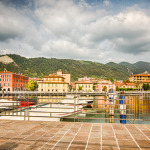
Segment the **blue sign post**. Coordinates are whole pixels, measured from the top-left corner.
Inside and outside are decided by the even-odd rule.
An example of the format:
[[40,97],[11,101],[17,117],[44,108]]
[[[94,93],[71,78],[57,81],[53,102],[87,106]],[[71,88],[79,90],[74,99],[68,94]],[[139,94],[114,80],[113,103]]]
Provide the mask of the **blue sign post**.
[[121,123],[125,124],[126,122],[126,109],[125,96],[123,94],[125,93],[121,92],[120,94],[121,94],[119,97],[120,111],[120,123]]

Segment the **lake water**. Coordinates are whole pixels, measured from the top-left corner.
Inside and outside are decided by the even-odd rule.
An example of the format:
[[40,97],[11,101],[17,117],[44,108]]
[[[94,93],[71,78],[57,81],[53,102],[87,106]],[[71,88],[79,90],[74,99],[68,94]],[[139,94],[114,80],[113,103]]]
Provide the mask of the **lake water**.
[[[92,107],[93,108],[84,108],[83,113],[71,115],[61,120],[64,121],[68,121],[87,122],[108,123],[120,123],[121,105],[120,107],[119,100],[119,95],[113,103],[109,101],[109,98],[105,96],[94,96],[96,97],[91,96],[88,96],[84,97],[78,97],[78,101],[79,99],[81,103],[83,99],[84,100],[93,100]],[[124,104],[125,105],[124,110],[123,109],[126,119],[126,123],[131,124],[135,123],[136,124],[150,124],[150,95],[145,95],[139,94],[141,95],[125,95]],[[50,103],[50,102],[55,103],[59,102],[63,99],[66,99],[66,97],[62,96],[38,96],[37,99],[37,104]],[[16,100],[16,97],[8,96],[10,97],[4,97],[5,99],[12,100]],[[34,97],[29,97],[32,98]]]

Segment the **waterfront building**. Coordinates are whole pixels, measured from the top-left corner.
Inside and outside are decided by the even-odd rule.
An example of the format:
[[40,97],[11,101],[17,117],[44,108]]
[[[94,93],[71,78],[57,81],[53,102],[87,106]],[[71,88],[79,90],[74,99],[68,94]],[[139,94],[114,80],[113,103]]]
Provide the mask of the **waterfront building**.
[[107,92],[111,90],[115,91],[116,89],[115,83],[114,85],[110,80],[106,80],[100,79],[98,82],[97,87],[97,91],[101,92],[105,90]]
[[64,77],[65,80],[64,81],[70,84],[69,85],[71,84],[71,74],[68,74],[64,73],[60,70],[58,70],[56,74],[56,75]]
[[5,69],[4,71],[0,71],[0,84],[1,90],[4,89],[2,90],[9,91],[15,91],[26,90],[26,86],[28,83],[29,79],[28,77],[21,74],[18,74],[8,71]]
[[75,83],[75,87],[76,91],[81,91],[88,92],[92,92],[93,90],[93,83],[92,82],[78,81],[76,82]]
[[136,74],[129,76],[129,81],[132,82],[138,83],[143,81],[150,80],[150,74],[146,73],[142,73],[144,74]]
[[126,83],[116,82],[115,85],[116,87],[121,88],[131,88],[136,89],[137,88],[135,83]]
[[65,82],[65,78],[64,77],[53,74],[49,74],[51,75],[45,76],[43,77],[42,80],[37,81],[38,85],[38,91],[43,92],[68,92],[69,90],[69,83]]

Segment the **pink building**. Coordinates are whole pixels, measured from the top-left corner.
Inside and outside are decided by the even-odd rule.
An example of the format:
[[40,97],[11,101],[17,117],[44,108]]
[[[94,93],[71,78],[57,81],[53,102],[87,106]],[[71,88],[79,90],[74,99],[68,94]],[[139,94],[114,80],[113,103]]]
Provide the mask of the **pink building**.
[[102,79],[98,81],[97,88],[96,87],[97,91],[102,92],[105,87],[106,87],[106,88],[107,93],[110,89],[111,90],[115,91],[116,89],[115,83],[114,85],[111,81],[107,80],[104,80]]

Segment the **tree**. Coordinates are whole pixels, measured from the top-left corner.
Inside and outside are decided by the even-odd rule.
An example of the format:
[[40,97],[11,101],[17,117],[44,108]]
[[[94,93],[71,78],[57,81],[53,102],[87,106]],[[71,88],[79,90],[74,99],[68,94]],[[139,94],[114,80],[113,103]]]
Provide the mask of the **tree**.
[[82,86],[79,86],[78,90],[81,91],[82,90]]
[[26,88],[30,91],[34,91],[37,87],[38,89],[38,86],[37,81],[30,80],[27,85]]
[[105,91],[107,91],[107,87],[105,85],[102,90],[103,91],[107,92]]
[[119,91],[119,87],[117,85],[116,87],[116,91]]
[[142,88],[145,90],[149,90],[150,89],[150,85],[147,83],[148,84],[143,84]]

